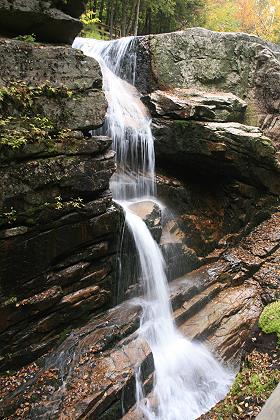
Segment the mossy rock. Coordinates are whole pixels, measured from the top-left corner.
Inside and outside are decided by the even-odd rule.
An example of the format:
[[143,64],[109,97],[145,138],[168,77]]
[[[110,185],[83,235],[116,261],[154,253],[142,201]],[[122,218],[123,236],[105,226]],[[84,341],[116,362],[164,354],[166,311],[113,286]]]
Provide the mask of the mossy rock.
[[278,344],[280,344],[280,300],[277,301],[272,303],[265,307],[260,317],[259,322],[259,326],[262,330],[263,332],[268,334],[271,333],[276,333],[278,338]]

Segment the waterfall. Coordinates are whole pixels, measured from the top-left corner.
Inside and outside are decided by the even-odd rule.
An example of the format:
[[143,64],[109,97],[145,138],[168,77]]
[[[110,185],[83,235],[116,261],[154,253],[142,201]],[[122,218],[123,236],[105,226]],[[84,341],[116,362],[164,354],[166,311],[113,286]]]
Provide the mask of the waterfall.
[[77,38],[72,46],[80,49],[87,55],[93,57],[100,63],[104,80],[104,90],[109,104],[106,121],[101,133],[111,136],[116,154],[117,170],[111,181],[111,190],[114,198],[123,207],[126,217],[126,223],[134,240],[139,260],[144,293],[142,301],[142,312],[139,335],[148,342],[152,352],[155,366],[154,386],[151,395],[144,397],[143,385],[141,381],[141,375],[136,365],[136,398],[138,408],[148,420],[194,420],[225,396],[233,379],[232,373],[225,370],[204,346],[190,341],[181,335],[174,324],[169,296],[169,290],[165,270],[165,263],[159,247],[142,219],[135,214],[130,206],[134,201],[141,201],[148,196],[151,201],[155,194],[154,178],[155,172],[155,158],[150,116],[140,99],[140,94],[134,86],[136,56],[134,48],[135,38],[131,37],[113,41],[100,41],[89,39]]
[[[134,83],[135,65],[135,55],[133,51],[133,44],[134,38],[130,37],[122,40],[109,42],[105,41],[86,40],[82,38],[76,38],[73,45],[76,48],[80,48],[87,55],[96,58],[102,69],[104,84],[104,89],[108,103],[108,110],[105,124],[101,132],[111,137],[113,142],[113,149],[116,153],[117,170],[111,181],[111,190],[115,200],[125,200],[154,195],[154,164],[155,160],[153,139],[151,131],[151,120],[136,88],[130,82]],[[127,69],[124,74],[123,68]]]

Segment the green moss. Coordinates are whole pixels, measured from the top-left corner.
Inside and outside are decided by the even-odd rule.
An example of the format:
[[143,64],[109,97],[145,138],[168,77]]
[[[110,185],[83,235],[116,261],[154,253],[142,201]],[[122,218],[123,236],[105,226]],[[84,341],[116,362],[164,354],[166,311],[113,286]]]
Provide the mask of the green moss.
[[82,209],[85,205],[82,198],[79,197],[68,200],[63,200],[61,196],[55,197],[53,202],[46,202],[42,204],[32,206],[22,211],[17,211],[12,207],[7,211],[0,214],[0,228],[10,228],[16,224],[23,224],[28,226],[32,226],[38,224],[38,218],[43,212],[47,210],[55,212],[60,217],[62,212],[68,213],[74,210],[76,211]]
[[211,411],[211,418],[215,419],[230,420],[234,418],[243,419],[250,418],[248,413],[252,412],[252,407],[261,407],[271,394],[279,382],[280,378],[280,371],[274,368],[272,359],[268,354],[260,353],[254,350],[253,352],[248,355],[246,360],[243,364],[226,398],[215,406]]
[[13,105],[16,109],[23,110],[28,113],[33,113],[34,98],[35,99],[41,96],[49,97],[66,98],[72,97],[74,93],[72,90],[67,89],[67,87],[63,86],[56,87],[51,85],[48,81],[41,85],[35,87],[28,85],[23,81],[19,81],[15,82],[11,82],[8,86],[0,88],[0,102],[4,111],[9,112],[9,105]]
[[13,305],[17,303],[17,298],[16,296],[12,296],[9,298],[1,304],[1,307],[4,308],[8,306]]
[[55,196],[55,202],[52,206],[57,210],[60,210],[70,208],[76,209],[84,207],[83,200],[83,199],[79,197],[75,199],[71,199],[70,201],[63,201],[61,196],[57,196],[56,198]]
[[13,149],[17,149],[30,142],[45,141],[49,141],[54,135],[57,139],[64,140],[69,136],[69,130],[64,130],[60,132],[55,128],[55,123],[50,120],[43,112],[40,105],[35,99],[40,97],[47,98],[54,98],[59,100],[61,98],[72,98],[75,93],[63,86],[55,87],[48,82],[36,87],[29,86],[24,81],[12,82],[9,86],[0,88],[0,112],[2,115],[0,122],[0,145]]
[[2,218],[8,224],[12,224],[16,222],[17,218],[17,211],[12,207],[11,207],[9,212],[4,212]]
[[22,41],[27,42],[33,43],[36,42],[36,36],[33,32],[32,34],[22,35],[17,36],[15,39],[18,40]]
[[271,333],[276,333],[278,338],[278,342],[280,345],[280,300],[276,302],[274,302],[265,307],[260,317],[259,322],[259,326],[262,330],[263,332],[268,334]]
[[53,129],[53,125],[51,121],[46,117],[39,115],[32,117],[24,116],[16,118],[17,117],[9,117],[0,121],[0,146],[5,146],[13,149],[17,149],[28,143],[39,141],[43,141],[50,140],[50,133]]

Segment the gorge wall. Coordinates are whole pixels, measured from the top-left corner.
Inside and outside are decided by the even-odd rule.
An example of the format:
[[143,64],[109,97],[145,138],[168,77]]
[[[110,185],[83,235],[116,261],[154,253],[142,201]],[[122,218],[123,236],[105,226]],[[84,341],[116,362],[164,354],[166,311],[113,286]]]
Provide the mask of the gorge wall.
[[[150,348],[137,337],[140,307],[125,302],[114,308],[117,292],[116,257],[123,221],[122,213],[112,201],[108,183],[116,167],[109,137],[91,136],[89,131],[103,124],[107,106],[102,87],[101,71],[96,61],[69,47],[0,38],[0,45],[0,171],[2,180],[0,192],[1,227],[0,236],[0,309],[1,371],[18,368],[44,355],[28,370],[20,370],[6,380],[9,385],[3,390],[0,414],[10,418],[97,418],[101,419],[136,418],[134,372],[135,362],[141,365],[146,388],[151,389],[153,362]],[[250,338],[264,304],[279,298],[280,218],[278,199],[280,189],[279,154],[279,89],[280,69],[278,48],[246,34],[219,34],[199,29],[139,38],[136,83],[152,115],[158,170],[157,180],[159,196],[174,212],[166,218],[157,211],[154,219],[161,221],[161,227],[155,226],[156,236],[167,259],[170,280],[185,275],[171,283],[171,297],[176,323],[187,337],[204,342],[225,361],[238,365],[245,342]],[[19,0],[13,3],[0,1],[0,21],[17,9],[19,17],[32,15],[32,32],[38,29],[33,20],[37,2],[27,2],[33,10],[23,10]],[[45,41],[66,42],[74,35],[54,39],[45,34],[52,33],[52,21],[47,20],[49,26],[37,36]],[[14,33],[14,29],[7,24],[5,35]],[[54,15],[49,4],[42,13]]]
[[102,89],[102,78],[99,66],[95,61],[68,47],[34,44],[4,39],[0,41],[1,70],[0,82],[1,101],[0,167],[1,179],[0,197],[1,219],[0,259],[1,297],[1,369],[14,368],[36,358],[63,338],[74,322],[85,320],[88,314],[96,313],[112,305],[115,295],[115,257],[121,224],[121,213],[113,203],[108,187],[110,178],[115,169],[114,154],[111,150],[111,139],[104,137],[90,137],[89,130],[102,125],[106,113],[107,105]]

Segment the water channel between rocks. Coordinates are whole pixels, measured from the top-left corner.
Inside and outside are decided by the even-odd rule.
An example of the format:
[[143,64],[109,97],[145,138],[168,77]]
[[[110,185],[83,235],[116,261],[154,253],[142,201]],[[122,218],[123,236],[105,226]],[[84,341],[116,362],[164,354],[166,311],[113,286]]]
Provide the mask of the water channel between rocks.
[[[165,262],[159,247],[145,223],[137,212],[135,204],[142,201],[156,201],[155,176],[155,157],[150,115],[140,99],[140,94],[134,86],[136,60],[134,45],[136,39],[132,37],[113,41],[99,41],[91,39],[77,38],[72,46],[81,50],[98,61],[102,69],[104,88],[108,103],[108,108],[106,121],[100,132],[111,137],[113,141],[113,148],[116,153],[117,169],[111,181],[111,190],[115,201],[122,205],[126,218],[126,225],[134,241],[139,267],[139,278],[144,296],[138,299],[142,307],[140,327],[138,331],[139,337],[146,340],[152,350],[155,369],[153,391],[146,395],[142,381],[140,368],[136,363],[135,368],[137,409],[149,420],[193,420],[197,418],[225,396],[233,380],[233,373],[221,365],[203,345],[194,343],[181,335],[174,324],[169,296],[169,289],[165,271]],[[119,277],[122,282],[122,272]]]

